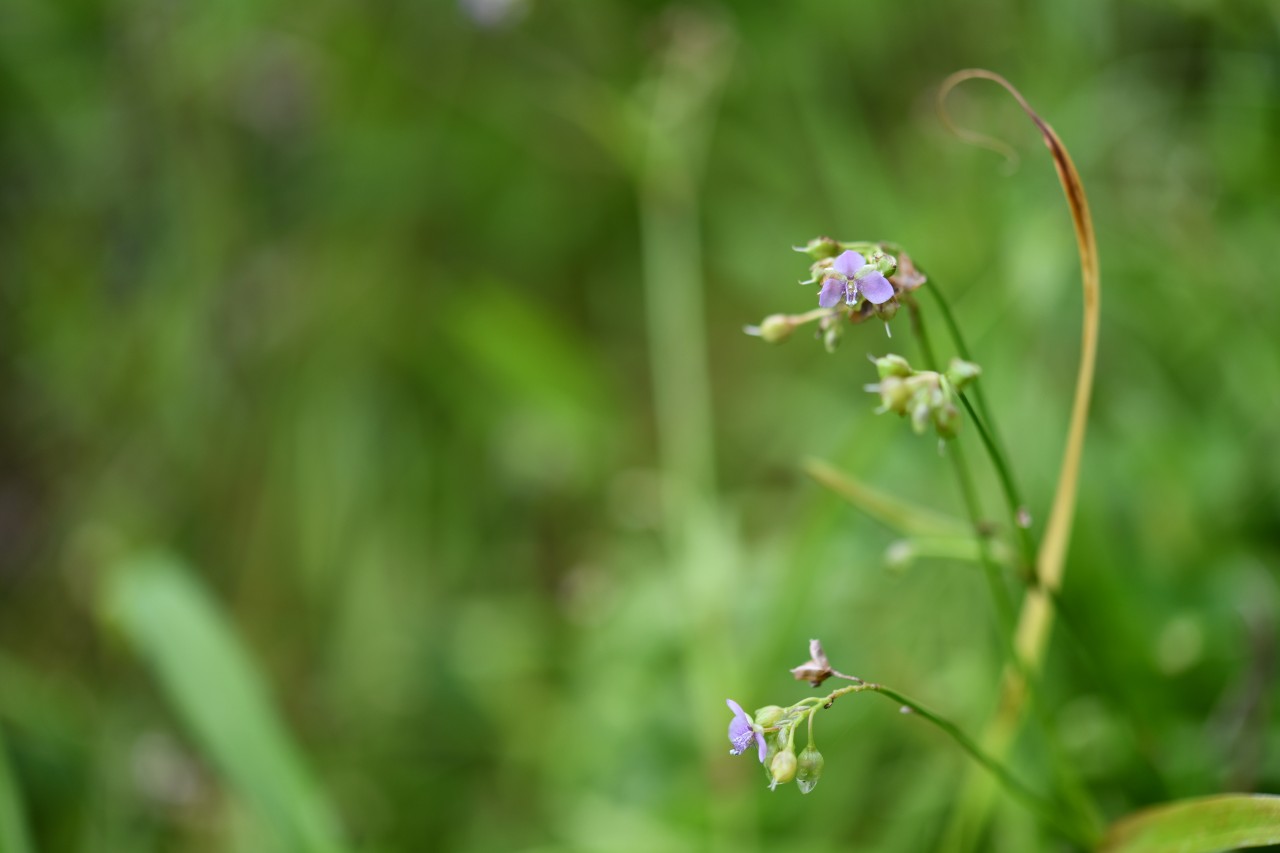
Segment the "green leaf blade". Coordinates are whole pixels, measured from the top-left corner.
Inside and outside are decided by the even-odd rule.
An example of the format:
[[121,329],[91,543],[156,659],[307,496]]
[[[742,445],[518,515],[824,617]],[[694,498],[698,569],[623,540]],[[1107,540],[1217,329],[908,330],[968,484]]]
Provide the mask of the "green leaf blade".
[[1208,853],[1280,843],[1280,796],[1255,794],[1228,794],[1179,801],[1138,812],[1112,824],[1099,848],[1102,853]]

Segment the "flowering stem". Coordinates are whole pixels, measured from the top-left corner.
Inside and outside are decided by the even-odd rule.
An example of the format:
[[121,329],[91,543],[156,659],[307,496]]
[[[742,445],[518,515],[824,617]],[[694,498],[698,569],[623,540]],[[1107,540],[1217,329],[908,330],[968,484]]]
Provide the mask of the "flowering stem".
[[[999,617],[1001,645],[1013,672],[1018,673],[1030,696],[1032,709],[1043,731],[1057,775],[1073,807],[1089,821],[1093,822],[1096,809],[1079,779],[1063,756],[1063,751],[1052,720],[1042,704],[1038,684],[1031,669],[1021,657],[1016,643],[1017,621],[1012,602],[998,565],[991,551],[991,544],[983,523],[981,509],[971,477],[958,442],[952,440],[948,449],[959,482],[978,547],[979,557]],[[918,304],[913,300],[907,300],[912,328],[918,338],[927,368],[936,370],[937,360]],[[977,416],[970,407],[970,415]]]
[[[1056,488],[1037,553],[1036,570],[1037,585],[1029,589],[1022,605],[1015,644],[1024,667],[1006,670],[998,712],[984,735],[984,744],[996,755],[1006,754],[1019,730],[1029,674],[1042,664],[1055,611],[1050,602],[1062,583],[1066,553],[1074,517],[1080,466],[1096,363],[1099,328],[1100,281],[1096,240],[1084,188],[1066,147],[1051,127],[1034,110],[1018,90],[1000,75],[981,69],[968,69],[949,76],[937,94],[943,120],[956,131],[942,106],[948,93],[959,83],[976,78],[991,80],[1006,89],[1035,125],[1049,149],[1071,213],[1080,260],[1083,306],[1080,358],[1068,430]],[[989,808],[984,791],[973,787],[961,798],[951,837],[977,836]],[[971,141],[988,139],[971,132],[960,132]]]
[[[960,446],[953,440],[948,448],[948,455],[955,470],[974,535],[978,546],[980,562],[984,570],[1000,624],[1002,637],[1005,641],[1006,651],[1016,665],[1012,640],[1016,627],[1016,619],[1012,601],[1001,577],[1000,569],[992,554],[981,517],[981,510],[971,477]],[[907,300],[912,328],[920,344],[926,367],[931,370],[937,370],[938,364],[918,304],[913,300]]]
[[[997,430],[980,381],[972,386],[976,409],[962,392],[958,395],[978,430],[980,437],[998,476],[1009,510],[1013,528],[1017,533],[1026,573],[1033,577],[1037,559],[1037,547],[1028,524],[1023,523],[1027,509],[1013,476],[1007,453]],[[920,265],[916,264],[917,269],[925,276],[925,285],[936,301],[957,353],[964,361],[974,362],[973,358],[949,304],[940,288]],[[902,249],[897,243],[882,243],[887,250],[901,255]]]
[[[981,520],[981,511],[971,475],[960,446],[953,441],[948,449],[961,490],[968,514],[974,527],[980,558],[996,606],[1004,637],[1011,638],[1015,629],[1016,617],[1011,597],[1002,577],[1002,573],[991,551],[991,543]],[[1010,640],[1008,652],[1013,653],[1013,648]]]
[[[971,386],[976,408],[963,393],[959,395],[977,430],[998,477],[1008,507],[1013,528],[1017,534],[1026,572],[1033,576],[1037,553],[1034,539],[1028,525],[1023,523],[1027,509],[1012,474],[1007,455],[979,381]],[[928,277],[925,284],[936,301],[959,357],[967,361],[974,361],[948,302],[940,288]]]
[[1007,767],[987,754],[967,735],[958,727],[917,702],[894,690],[874,684],[875,691],[904,707],[910,708],[912,712],[931,723],[953,739],[958,746],[986,769],[1021,803],[1075,842],[1090,847],[1094,845],[1090,832],[1063,818],[1060,810],[1056,805],[1037,794],[1014,776]]
[[[948,736],[975,761],[989,771],[1004,788],[1023,805],[1047,823],[1076,843],[1091,848],[1094,842],[1093,833],[1064,818],[1060,809],[1052,802],[1038,794],[1015,777],[1007,767],[986,753],[957,726],[908,696],[884,685],[868,682],[859,683],[837,689],[824,698],[818,707],[829,708],[836,699],[847,694],[868,691],[876,692],[932,724]],[[812,725],[812,712],[809,719]]]

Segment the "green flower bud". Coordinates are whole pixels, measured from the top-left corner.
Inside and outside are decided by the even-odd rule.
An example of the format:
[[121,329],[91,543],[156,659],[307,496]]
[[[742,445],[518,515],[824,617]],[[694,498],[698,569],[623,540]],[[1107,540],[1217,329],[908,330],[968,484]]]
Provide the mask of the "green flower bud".
[[949,401],[934,410],[934,423],[938,433],[943,438],[950,439],[955,437],[960,426],[961,420],[960,412],[954,404]]
[[763,706],[755,712],[754,717],[756,724],[763,728],[770,728],[777,724],[782,718],[786,710],[777,705]]
[[956,437],[962,421],[962,415],[956,404],[956,386],[953,376],[961,382],[970,382],[980,371],[977,365],[954,359],[947,376],[933,371],[914,371],[904,358],[892,354],[873,360],[881,379],[879,383],[865,386],[865,390],[881,395],[881,404],[876,413],[890,412],[910,418],[913,430],[918,434],[923,434],[932,426],[941,438],[948,439]]
[[962,390],[974,381],[982,373],[979,365],[956,358],[952,358],[946,372],[946,377],[957,390]]
[[873,360],[881,380],[891,377],[908,377],[915,373],[905,358],[894,354],[890,354]]
[[879,384],[866,386],[868,391],[878,392],[881,397],[881,410],[885,412],[892,412],[902,415],[907,414],[907,407],[915,395],[907,380],[896,376],[891,376],[884,379]]
[[900,305],[896,299],[891,299],[878,305],[874,305],[872,310],[877,317],[886,322],[893,319],[898,312]]
[[811,240],[803,247],[793,247],[795,251],[807,254],[816,260],[820,260],[834,257],[840,254],[842,250],[839,242],[829,237],[818,237]]
[[789,316],[782,314],[775,314],[764,318],[759,328],[760,336],[768,343],[780,343],[790,337],[796,325]]
[[868,260],[868,264],[872,266],[877,270],[887,277],[892,276],[897,273],[898,265],[897,258],[879,251],[878,251],[871,254]]
[[810,793],[818,782],[824,765],[824,759],[820,752],[810,742],[799,755],[795,779],[798,787],[802,793]]
[[923,434],[927,429],[932,418],[933,410],[930,404],[928,394],[918,392],[911,397],[909,412],[913,430],[918,434]]
[[789,782],[795,777],[797,769],[797,760],[794,752],[789,749],[777,753],[769,765],[773,783],[771,787]]

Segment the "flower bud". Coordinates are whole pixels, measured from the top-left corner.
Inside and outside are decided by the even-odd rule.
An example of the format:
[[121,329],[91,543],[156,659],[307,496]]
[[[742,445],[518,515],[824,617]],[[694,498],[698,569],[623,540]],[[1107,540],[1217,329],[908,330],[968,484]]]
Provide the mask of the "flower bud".
[[909,412],[914,432],[922,435],[928,428],[933,412],[927,393],[916,392],[911,398]]
[[873,360],[879,376],[882,380],[889,377],[910,377],[914,371],[905,358],[894,354],[889,354]]
[[903,415],[907,414],[907,406],[912,401],[914,393],[907,381],[897,376],[891,376],[884,379],[878,384],[866,386],[866,390],[879,393],[881,398],[881,411]]
[[777,724],[782,718],[785,712],[782,707],[775,705],[771,705],[760,708],[754,713],[754,719],[757,725],[763,728],[769,728]]
[[887,277],[892,276],[898,271],[898,261],[891,255],[878,251],[873,253],[868,259],[868,264]]
[[956,437],[961,421],[960,412],[954,404],[949,401],[934,410],[934,423],[940,437],[948,439]]
[[824,765],[824,759],[820,752],[810,742],[801,753],[798,759],[795,777],[798,787],[802,793],[810,793],[818,782]]
[[840,254],[842,250],[839,242],[829,237],[818,237],[811,240],[803,247],[793,247],[795,251],[807,254],[816,260],[835,257]]
[[760,335],[767,343],[777,343],[786,340],[794,332],[795,325],[791,318],[783,314],[773,314],[763,319],[759,328]]
[[872,310],[877,317],[886,322],[893,319],[898,312],[900,305],[896,298],[873,306]]
[[980,365],[957,358],[953,358],[950,362],[945,376],[957,390],[962,390],[974,381],[981,373]]
[[776,753],[770,765],[770,771],[774,785],[790,782],[795,777],[797,769],[797,760],[794,752],[789,749]]

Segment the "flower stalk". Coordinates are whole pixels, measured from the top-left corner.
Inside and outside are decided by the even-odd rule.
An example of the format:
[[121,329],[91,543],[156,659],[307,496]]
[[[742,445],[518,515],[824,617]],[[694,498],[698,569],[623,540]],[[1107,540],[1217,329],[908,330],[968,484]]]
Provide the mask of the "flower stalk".
[[[876,692],[892,700],[906,713],[915,714],[942,731],[1022,804],[1051,826],[1077,843],[1089,844],[1092,830],[1065,816],[1066,812],[1019,780],[1001,760],[982,748],[958,726],[907,695],[881,684],[868,681],[833,669],[819,639],[810,640],[810,658],[791,670],[793,677],[817,687],[832,678],[850,682],[822,696],[805,697],[786,707],[771,705],[758,709],[754,716],[746,713],[732,698],[725,702],[734,715],[727,729],[733,755],[744,754],[754,745],[770,779],[770,789],[794,780],[803,793],[811,792],[823,769],[824,759],[817,750],[813,735],[814,721],[818,711],[831,709],[839,697],[862,692]],[[802,724],[807,724],[808,738],[805,749],[795,757],[796,735]]]
[[[1005,670],[997,713],[984,735],[983,744],[996,756],[1007,754],[1022,720],[1028,696],[1029,675],[1038,669],[1045,652],[1054,615],[1053,601],[1064,577],[1066,551],[1074,518],[1079,473],[1095,371],[1100,321],[1100,282],[1096,240],[1084,188],[1070,155],[1054,130],[1033,109],[1017,89],[1002,76],[982,69],[968,69],[949,76],[938,93],[938,108],[943,121],[962,139],[999,150],[1006,147],[989,137],[954,127],[945,108],[945,98],[957,85],[972,79],[987,79],[1005,88],[1036,126],[1049,149],[1071,214],[1081,265],[1083,308],[1080,357],[1066,442],[1055,493],[1035,564],[1036,585],[1030,588],[1020,611],[1014,641],[1017,663]],[[951,837],[964,843],[956,834],[975,837],[990,803],[983,791],[974,788],[962,803]]]
[[[958,83],[979,77],[1003,85],[1037,126],[1048,145],[1070,207],[1080,253],[1084,298],[1082,345],[1069,427],[1057,484],[1040,543],[1032,532],[1030,513],[1017,486],[1008,455],[980,384],[963,393],[979,374],[947,299],[894,243],[845,242],[822,236],[797,249],[812,258],[807,285],[818,285],[818,308],[798,315],[774,314],[747,331],[773,343],[787,339],[802,324],[817,320],[817,337],[832,351],[848,327],[874,317],[887,323],[906,305],[926,368],[918,371],[897,354],[874,358],[880,381],[865,388],[880,395],[880,411],[909,417],[917,434],[933,427],[954,469],[980,563],[989,586],[1006,658],[998,710],[979,744],[953,724],[901,693],[833,670],[816,640],[812,643],[810,660],[791,672],[816,687],[832,677],[853,682],[822,697],[802,700],[788,707],[768,706],[751,717],[730,701],[736,715],[729,732],[736,754],[755,742],[774,786],[796,779],[807,793],[823,766],[812,737],[814,716],[841,696],[864,691],[878,692],[931,723],[949,736],[1014,797],[1071,840],[1088,845],[1097,814],[1081,782],[1064,763],[1052,721],[1034,688],[1046,649],[1074,515],[1080,464],[1096,360],[1099,319],[1099,282],[1095,240],[1084,191],[1074,165],[1056,134],[1005,79],[988,71],[968,69],[944,81],[938,105]],[[994,527],[985,520],[974,480],[960,445],[947,446],[967,414],[999,481],[1019,559],[1019,573],[1027,588],[1019,608],[994,552]],[[1003,763],[1029,706],[1043,727],[1066,811],[1020,782]],[[983,784],[966,787],[948,837],[962,846],[982,828],[993,787]],[[914,292],[927,282],[958,356],[943,374]],[[795,731],[807,720],[810,740],[799,761],[795,756]],[[1005,151],[1001,143],[952,127],[959,136]]]

